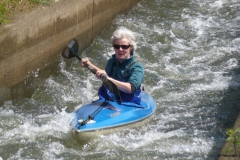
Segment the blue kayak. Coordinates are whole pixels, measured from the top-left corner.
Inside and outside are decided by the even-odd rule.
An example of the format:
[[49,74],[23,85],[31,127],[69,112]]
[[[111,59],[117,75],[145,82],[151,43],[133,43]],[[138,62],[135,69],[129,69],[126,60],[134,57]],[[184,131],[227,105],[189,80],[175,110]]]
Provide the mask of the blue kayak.
[[81,133],[88,133],[98,131],[107,130],[124,126],[145,120],[149,117],[155,112],[156,108],[156,102],[147,92],[143,91],[140,93],[141,101],[140,105],[133,103],[122,103],[121,105],[114,101],[98,100],[91,103],[83,106],[76,110],[74,118],[71,123],[72,130],[76,133],[80,134]]

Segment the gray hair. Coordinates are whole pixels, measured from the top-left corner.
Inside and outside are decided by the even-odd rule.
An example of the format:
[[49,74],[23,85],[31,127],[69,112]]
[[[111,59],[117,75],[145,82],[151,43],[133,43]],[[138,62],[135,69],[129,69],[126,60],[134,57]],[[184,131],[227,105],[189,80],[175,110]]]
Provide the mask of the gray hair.
[[133,32],[124,27],[119,27],[113,34],[111,38],[111,42],[113,46],[115,42],[115,40],[124,38],[128,39],[129,43],[132,47],[132,48],[134,52],[137,48],[137,45],[135,35]]

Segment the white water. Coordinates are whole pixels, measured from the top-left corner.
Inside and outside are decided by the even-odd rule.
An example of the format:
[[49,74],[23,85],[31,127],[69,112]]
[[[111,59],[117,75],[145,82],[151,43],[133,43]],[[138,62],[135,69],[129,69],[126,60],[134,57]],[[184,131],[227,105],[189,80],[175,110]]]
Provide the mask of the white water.
[[[157,109],[152,121],[145,125],[134,129],[125,129],[119,132],[99,136],[88,141],[78,142],[71,136],[69,124],[73,116],[74,110],[84,104],[88,103],[97,98],[97,90],[101,83],[89,72],[81,67],[77,59],[70,61],[64,60],[59,64],[58,73],[52,75],[34,88],[33,96],[19,98],[5,103],[0,109],[0,159],[91,159],[95,158],[102,159],[196,159],[217,159],[225,139],[226,128],[232,127],[240,109],[239,89],[240,83],[239,68],[240,56],[239,52],[240,46],[240,2],[236,0],[175,1],[171,0],[143,0],[127,14],[118,15],[110,27],[105,30],[84,53],[96,64],[103,68],[107,59],[114,52],[109,42],[112,32],[119,26],[125,26],[134,31],[138,36],[138,48],[135,54],[136,60],[142,62],[145,68],[145,75],[144,87],[156,99]],[[41,78],[36,72],[36,81]]]

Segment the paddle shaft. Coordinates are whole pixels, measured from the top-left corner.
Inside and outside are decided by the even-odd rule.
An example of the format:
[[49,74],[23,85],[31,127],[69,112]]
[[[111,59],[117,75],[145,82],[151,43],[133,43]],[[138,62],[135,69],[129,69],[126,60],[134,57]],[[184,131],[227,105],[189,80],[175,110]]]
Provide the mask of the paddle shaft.
[[[78,55],[76,50],[71,46],[70,47],[71,42],[68,46],[69,48],[81,62],[82,60],[82,58]],[[97,71],[93,68],[87,64],[84,65],[94,74],[96,74]]]
[[89,115],[87,119],[81,122],[79,127],[84,125],[91,120],[94,120],[94,118],[107,104],[108,106],[108,101],[104,101],[91,115]]
[[[97,70],[96,70],[86,63],[85,62],[85,66],[94,74],[96,74]],[[75,53],[73,48],[69,48],[72,50],[70,51],[73,51],[76,57],[81,61],[82,59],[77,53],[76,55],[76,51]],[[106,81],[107,80],[107,76],[104,74],[102,74],[100,78],[101,78],[102,81]]]

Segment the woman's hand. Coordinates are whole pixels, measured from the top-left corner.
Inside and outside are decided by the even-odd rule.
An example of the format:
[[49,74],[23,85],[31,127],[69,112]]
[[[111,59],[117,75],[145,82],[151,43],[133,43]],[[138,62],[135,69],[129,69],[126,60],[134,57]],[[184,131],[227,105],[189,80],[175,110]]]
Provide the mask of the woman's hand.
[[101,77],[103,74],[107,76],[106,72],[104,71],[106,70],[98,70],[95,75],[98,79],[101,79]]
[[81,64],[83,67],[87,67],[92,73],[94,73],[97,78],[101,79],[101,75],[104,74],[106,74],[105,70],[103,70],[92,64],[88,58],[82,58],[81,63]]
[[91,64],[91,63],[88,58],[82,58],[81,63],[82,66],[85,67],[86,67]]

